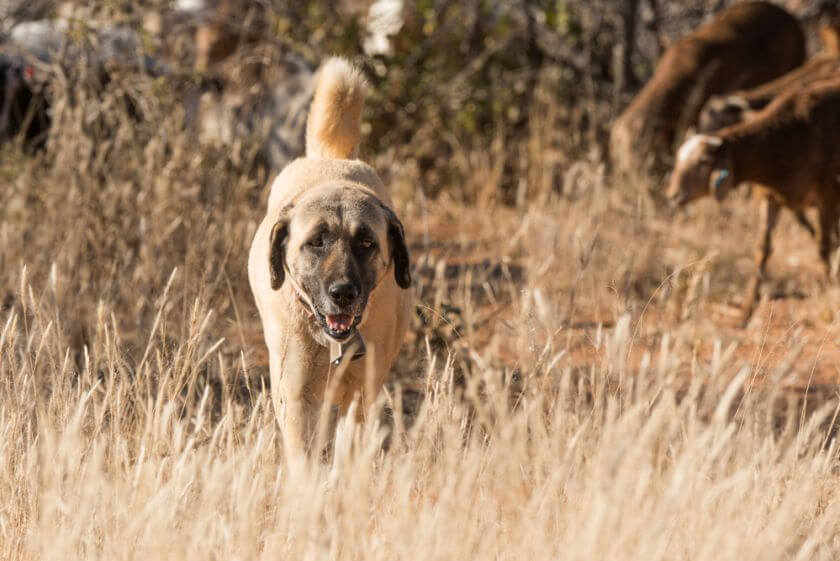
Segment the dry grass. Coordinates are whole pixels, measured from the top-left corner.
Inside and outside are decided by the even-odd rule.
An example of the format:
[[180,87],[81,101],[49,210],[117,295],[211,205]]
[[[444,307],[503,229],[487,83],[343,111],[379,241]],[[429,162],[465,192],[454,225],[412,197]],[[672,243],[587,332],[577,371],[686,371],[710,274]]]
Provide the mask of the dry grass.
[[[135,79],[111,84],[102,101],[68,97],[55,109],[57,126],[46,156],[26,157],[12,147],[3,151],[0,210],[0,548],[4,559],[642,559],[833,560],[840,555],[837,448],[839,289],[821,283],[814,244],[785,217],[772,267],[771,293],[746,331],[735,327],[730,308],[750,270],[754,210],[746,200],[697,205],[691,216],[665,217],[631,187],[608,184],[598,162],[577,161],[560,197],[539,170],[564,157],[552,150],[563,131],[540,130],[526,155],[532,172],[514,209],[493,203],[502,147],[494,143],[454,155],[474,180],[460,187],[480,204],[425,200],[411,171],[387,155],[372,160],[393,185],[413,245],[418,313],[377,423],[339,426],[331,459],[287,466],[270,403],[260,329],[245,277],[245,256],[267,193],[233,154],[196,147],[175,99],[157,94],[162,84]],[[115,96],[129,88],[146,106],[142,123],[123,120]]]
[[[627,363],[635,335],[629,314],[620,317],[613,331],[592,330],[593,347],[604,349],[602,361],[581,373],[564,361],[564,350],[543,357],[519,385],[515,407],[510,402],[511,388],[491,365],[493,353],[477,347],[465,393],[472,403],[460,400],[452,365],[440,358],[429,360],[424,387],[426,398],[407,420],[397,415],[388,452],[380,450],[386,431],[376,422],[359,429],[341,425],[333,460],[297,469],[286,467],[267,393],[252,386],[235,395],[245,372],[242,362],[218,349],[219,324],[201,302],[189,307],[182,323],[171,321],[179,283],[176,275],[155,306],[159,314],[142,335],[149,343],[131,358],[110,305],[102,303],[89,343],[79,356],[62,342],[63,326],[77,321],[54,303],[64,276],[60,272],[40,291],[22,277],[20,311],[8,312],[0,337],[0,371],[2,375],[0,548],[12,559],[203,559],[307,558],[540,559],[835,559],[838,552],[837,448],[829,431],[838,411],[832,399],[800,415],[797,401],[788,403],[787,415],[771,406],[787,393],[752,383],[755,368],[737,366],[729,351],[695,362],[688,386],[680,372],[680,337],[664,342],[656,360],[637,369]],[[525,311],[512,327],[525,329],[532,314]],[[398,388],[385,399],[402,410]],[[549,305],[563,293],[545,296]]]

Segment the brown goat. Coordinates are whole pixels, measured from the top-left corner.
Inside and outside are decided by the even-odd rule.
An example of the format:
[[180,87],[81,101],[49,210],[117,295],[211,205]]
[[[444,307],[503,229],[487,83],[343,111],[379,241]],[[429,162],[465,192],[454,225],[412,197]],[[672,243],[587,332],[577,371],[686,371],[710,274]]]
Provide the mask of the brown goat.
[[713,95],[759,84],[775,78],[800,65],[805,57],[805,37],[796,19],[783,9],[767,2],[743,2],[732,5],[714,19],[678,41],[667,50],[658,63],[654,75],[613,125],[610,140],[611,156],[616,171],[625,172],[640,168],[652,151],[660,164],[664,155],[672,153],[673,144],[688,126],[694,122],[704,102]]
[[[748,90],[739,91],[725,96],[713,96],[705,105],[698,119],[697,133],[712,133],[722,129],[745,121],[753,117],[757,112],[765,107],[776,97],[787,91],[798,88],[806,88],[818,82],[833,78],[840,78],[840,58],[829,54],[823,53],[814,57],[798,68],[776,79]],[[796,219],[812,236],[816,236],[816,231],[802,211],[795,211]]]
[[793,88],[807,87],[817,82],[833,78],[840,78],[840,57],[827,54],[819,54],[798,68],[776,79],[751,89],[738,91],[724,96],[713,96],[705,105],[698,120],[697,133],[710,133],[741,122],[757,111],[765,107],[777,96]]
[[748,287],[744,305],[745,320],[751,315],[771,250],[771,235],[782,206],[798,211],[815,206],[819,212],[818,250],[828,273],[830,253],[837,241],[837,222],[840,211],[840,158],[836,149],[840,142],[840,80],[832,80],[782,94],[748,121],[722,130],[713,136],[701,134],[692,136],[680,148],[667,195],[672,202],[682,205],[709,194],[720,200],[740,182],[751,181],[757,194],[762,197],[762,222],[755,256],[757,271]]

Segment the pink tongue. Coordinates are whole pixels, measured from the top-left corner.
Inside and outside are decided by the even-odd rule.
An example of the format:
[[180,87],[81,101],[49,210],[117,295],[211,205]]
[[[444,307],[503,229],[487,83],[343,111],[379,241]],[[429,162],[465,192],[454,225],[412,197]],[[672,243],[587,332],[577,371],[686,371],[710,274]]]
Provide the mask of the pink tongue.
[[327,323],[331,330],[338,332],[343,332],[350,328],[353,318],[350,314],[341,314],[339,315],[329,315],[326,317]]

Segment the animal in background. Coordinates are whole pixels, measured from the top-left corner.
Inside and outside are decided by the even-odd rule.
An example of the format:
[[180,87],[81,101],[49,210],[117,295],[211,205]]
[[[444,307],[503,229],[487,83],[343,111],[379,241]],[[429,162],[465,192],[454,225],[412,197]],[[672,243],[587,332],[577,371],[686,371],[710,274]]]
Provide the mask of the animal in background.
[[44,85],[39,78],[41,74],[36,68],[35,61],[23,53],[6,47],[0,54],[0,142],[8,141],[20,135],[25,148],[32,149],[42,148],[45,144],[50,123],[47,99],[44,94]]
[[755,193],[761,198],[762,210],[761,224],[755,253],[756,273],[748,285],[743,307],[745,321],[750,317],[763,279],[766,275],[766,264],[772,249],[772,235],[781,206],[799,212],[808,207],[817,207],[819,214],[819,230],[817,236],[820,257],[828,274],[830,254],[838,241],[837,223],[840,212],[840,159],[837,148],[840,143],[840,80],[833,80],[783,94],[749,120],[713,134],[699,134],[691,137],[680,147],[667,194],[674,204],[685,205],[701,197],[712,196],[720,202],[740,182],[751,181]]
[[[734,92],[724,96],[713,96],[705,105],[698,119],[697,133],[712,133],[748,120],[753,117],[776,97],[797,88],[806,88],[816,83],[833,78],[840,78],[840,57],[824,53],[820,53],[798,68],[776,79],[752,89]],[[798,223],[804,227],[812,236],[816,236],[816,231],[802,210],[796,210],[794,213]]]
[[782,8],[767,2],[742,2],[730,6],[710,21],[670,46],[658,63],[653,76],[613,124],[610,137],[610,153],[614,170],[622,174],[646,170],[649,159],[653,160],[655,171],[659,171],[670,158],[674,144],[696,119],[704,102],[713,95],[757,85],[777,77],[800,65],[804,61],[806,50],[805,37],[797,20]]
[[815,27],[820,38],[820,51],[801,66],[773,80],[755,87],[743,89],[723,95],[712,96],[705,105],[699,117],[697,132],[704,133],[712,132],[744,121],[757,111],[769,104],[772,99],[792,88],[809,86],[815,82],[835,77],[840,78],[840,0],[818,0],[813,2],[793,1],[788,2],[788,8],[798,15],[807,28]]
[[[45,146],[51,122],[52,85],[56,79],[66,81],[69,69],[77,65],[84,67],[87,76],[96,81],[99,87],[109,83],[114,70],[140,71],[152,75],[162,75],[169,72],[168,67],[155,58],[144,53],[141,39],[137,32],[125,25],[102,25],[87,21],[82,34],[78,21],[64,18],[24,21],[12,26],[0,51],[0,141],[6,141],[21,134],[25,148],[38,149]],[[140,118],[130,98],[125,96],[126,105],[132,116]]]
[[766,106],[776,97],[789,90],[809,86],[817,82],[833,78],[840,78],[840,57],[826,54],[821,54],[814,57],[798,68],[776,79],[751,89],[741,90],[725,95],[711,97],[703,108],[698,119],[697,133],[710,133],[744,121]]

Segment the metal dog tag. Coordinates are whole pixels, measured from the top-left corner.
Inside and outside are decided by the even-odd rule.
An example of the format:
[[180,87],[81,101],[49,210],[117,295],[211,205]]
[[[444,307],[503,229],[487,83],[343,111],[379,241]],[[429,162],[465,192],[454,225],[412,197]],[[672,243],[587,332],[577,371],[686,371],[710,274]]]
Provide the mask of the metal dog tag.
[[348,353],[352,353],[351,361],[361,358],[365,355],[366,347],[362,335],[357,329],[350,338],[342,342],[330,341],[330,364],[337,367]]

